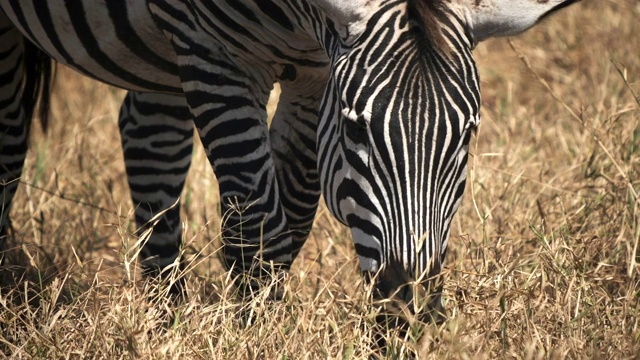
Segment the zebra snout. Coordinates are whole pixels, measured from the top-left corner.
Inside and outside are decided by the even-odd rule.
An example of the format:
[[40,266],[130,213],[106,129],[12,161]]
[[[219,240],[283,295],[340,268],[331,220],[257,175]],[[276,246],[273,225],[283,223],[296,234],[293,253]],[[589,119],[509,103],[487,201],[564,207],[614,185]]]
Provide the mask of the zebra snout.
[[445,312],[442,302],[442,285],[441,276],[421,277],[417,280],[397,261],[389,261],[375,276],[367,272],[367,277],[374,280],[374,301],[379,301],[383,308],[384,318],[395,318],[402,323],[410,324],[415,322],[440,324],[446,319]]

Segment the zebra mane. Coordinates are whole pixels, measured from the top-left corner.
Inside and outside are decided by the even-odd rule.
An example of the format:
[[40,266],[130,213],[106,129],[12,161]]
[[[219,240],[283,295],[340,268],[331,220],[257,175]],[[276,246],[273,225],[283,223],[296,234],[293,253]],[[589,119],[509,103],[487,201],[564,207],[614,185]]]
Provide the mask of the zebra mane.
[[441,21],[446,15],[446,11],[448,0],[408,0],[408,9],[410,19],[416,22],[421,27],[422,35],[431,45],[447,55],[450,49],[442,33],[441,26]]

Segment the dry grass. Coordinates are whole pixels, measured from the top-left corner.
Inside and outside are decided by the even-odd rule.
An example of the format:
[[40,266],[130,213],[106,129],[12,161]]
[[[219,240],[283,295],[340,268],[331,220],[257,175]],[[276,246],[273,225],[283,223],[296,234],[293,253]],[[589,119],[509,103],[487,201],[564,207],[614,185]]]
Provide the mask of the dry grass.
[[[450,318],[439,329],[428,325],[425,340],[419,344],[394,340],[390,357],[400,358],[414,350],[429,358],[640,358],[639,250],[640,211],[636,194],[640,189],[640,100],[632,94],[640,94],[640,6],[636,0],[597,0],[578,5],[512,42],[514,47],[531,64],[529,69],[504,38],[482,44],[476,52],[483,82],[483,123],[472,145],[471,172],[465,199],[453,225],[446,278],[445,299]],[[170,318],[161,303],[151,304],[149,290],[139,285],[135,264],[133,220],[115,119],[122,93],[62,70],[55,99],[53,125],[47,138],[37,134],[12,214],[18,242],[12,252],[28,270],[29,280],[0,297],[0,354],[17,358],[158,358],[281,359],[368,358],[375,312],[367,305],[348,232],[322,208],[313,233],[287,281],[284,301],[274,304],[259,298],[241,310],[215,257],[219,230],[215,181],[201,150],[197,149],[184,197],[186,251],[198,266],[187,274],[191,299]]]

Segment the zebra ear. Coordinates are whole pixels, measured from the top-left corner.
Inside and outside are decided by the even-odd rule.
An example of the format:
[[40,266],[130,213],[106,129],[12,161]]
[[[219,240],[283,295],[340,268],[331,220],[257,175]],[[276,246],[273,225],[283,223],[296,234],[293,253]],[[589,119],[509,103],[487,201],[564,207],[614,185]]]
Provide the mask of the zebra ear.
[[348,38],[353,37],[361,32],[358,30],[363,30],[364,26],[364,21],[369,13],[373,11],[374,2],[366,0],[316,0],[310,2],[316,6],[325,15],[327,19],[333,22],[340,36],[344,41],[348,42]]
[[457,0],[463,6],[467,21],[476,42],[479,42],[491,37],[498,36],[507,36],[516,35],[523,32],[537,24],[543,19],[561,9],[582,0],[469,0]]
[[318,0],[311,2],[314,4],[325,13],[327,17],[341,25],[346,25],[351,22],[359,20],[367,11],[369,1],[359,0],[352,0],[348,1],[340,0]]

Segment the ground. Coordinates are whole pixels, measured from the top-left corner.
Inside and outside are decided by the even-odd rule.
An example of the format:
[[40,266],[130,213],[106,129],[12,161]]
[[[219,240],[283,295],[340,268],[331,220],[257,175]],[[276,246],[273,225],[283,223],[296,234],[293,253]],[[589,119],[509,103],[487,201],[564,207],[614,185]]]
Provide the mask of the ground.
[[[475,52],[482,80],[483,118],[477,135],[472,139],[469,179],[463,203],[453,223],[445,273],[445,303],[449,318],[440,326],[425,326],[422,341],[403,341],[390,334],[392,359],[416,352],[420,358],[640,358],[639,302],[640,176],[640,4],[635,0],[585,1],[545,21],[529,33],[513,39],[497,39],[481,44]],[[35,130],[24,176],[12,213],[15,242],[12,252],[28,269],[27,280],[0,297],[0,353],[18,358],[114,358],[363,359],[369,356],[375,312],[367,303],[349,233],[322,207],[311,237],[292,270],[283,301],[274,304],[259,298],[248,304],[244,322],[217,258],[219,219],[215,181],[201,149],[197,148],[183,199],[186,252],[194,265],[187,275],[190,300],[173,313],[165,311],[141,285],[135,267],[135,230],[115,119],[123,93],[61,69],[54,98],[51,128],[46,136]]]

